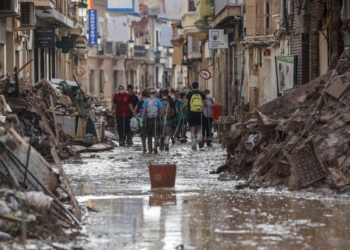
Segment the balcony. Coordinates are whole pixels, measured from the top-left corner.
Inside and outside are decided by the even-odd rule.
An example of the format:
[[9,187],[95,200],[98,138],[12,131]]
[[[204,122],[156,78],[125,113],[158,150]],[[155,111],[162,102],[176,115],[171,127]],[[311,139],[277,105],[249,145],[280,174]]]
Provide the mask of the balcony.
[[36,9],[54,9],[56,5],[56,0],[32,0],[29,2],[33,2],[35,6]]
[[51,25],[64,26],[62,27],[69,28],[73,28],[74,25],[72,20],[68,17],[64,15],[55,9],[41,10],[36,9],[35,13],[38,18],[39,19],[44,21]]
[[194,12],[189,12],[185,14],[184,14],[182,18],[183,32],[184,35],[186,36],[190,35],[190,36],[197,33],[198,31],[196,27],[195,28],[196,17],[196,13]]
[[213,27],[216,27],[226,21],[230,18],[237,17],[241,17],[242,15],[242,6],[243,0],[216,0],[215,3],[215,17],[212,24]]

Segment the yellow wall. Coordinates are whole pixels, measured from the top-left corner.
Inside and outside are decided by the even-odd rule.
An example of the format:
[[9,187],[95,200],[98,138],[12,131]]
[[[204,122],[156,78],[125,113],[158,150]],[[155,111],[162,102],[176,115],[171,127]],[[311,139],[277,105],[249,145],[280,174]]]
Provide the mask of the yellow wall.
[[174,47],[174,51],[172,55],[172,60],[173,64],[180,65],[181,65],[181,47]]

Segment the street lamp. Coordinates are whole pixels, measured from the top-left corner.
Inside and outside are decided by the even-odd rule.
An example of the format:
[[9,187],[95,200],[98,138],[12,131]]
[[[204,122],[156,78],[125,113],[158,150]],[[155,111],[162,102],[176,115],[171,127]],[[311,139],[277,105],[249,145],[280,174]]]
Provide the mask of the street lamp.
[[148,50],[150,49],[150,43],[148,39],[145,43],[145,49]]
[[128,44],[129,48],[134,48],[135,42],[134,44],[134,39],[133,41],[131,37],[130,40],[129,39]]
[[163,46],[158,44],[158,50],[160,53],[163,49]]
[[169,47],[169,52],[171,55],[174,51],[174,47]]
[[84,0],[80,0],[82,1],[77,5],[78,7],[78,12],[79,16],[82,21],[82,23],[84,23],[86,19],[87,15],[87,11],[88,5]]
[[161,64],[166,63],[166,58],[160,58],[160,62]]
[[163,47],[162,50],[165,55],[167,52],[167,47]]

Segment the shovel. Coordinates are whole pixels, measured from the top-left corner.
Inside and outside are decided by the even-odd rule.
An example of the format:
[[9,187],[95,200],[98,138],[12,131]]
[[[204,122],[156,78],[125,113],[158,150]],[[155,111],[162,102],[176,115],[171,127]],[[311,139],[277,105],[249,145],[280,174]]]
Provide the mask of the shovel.
[[[160,140],[160,150],[164,150],[165,135],[166,125],[163,121],[164,124],[163,127],[164,125],[163,129],[163,133]],[[168,101],[167,103],[165,116],[167,117],[168,114],[167,114],[169,103]]]
[[28,170],[28,167],[30,155],[32,139],[32,135],[34,134],[34,125],[32,125],[30,129],[30,134],[29,145],[27,155],[27,159],[25,169],[24,177],[23,182],[19,182],[19,183],[23,189],[27,189],[28,188],[26,184],[25,184],[26,182]]
[[[181,142],[179,143],[186,143],[187,141],[187,139],[183,137],[178,140]],[[182,128],[182,136],[184,136],[185,132],[184,134],[184,119],[182,119],[183,123]]]

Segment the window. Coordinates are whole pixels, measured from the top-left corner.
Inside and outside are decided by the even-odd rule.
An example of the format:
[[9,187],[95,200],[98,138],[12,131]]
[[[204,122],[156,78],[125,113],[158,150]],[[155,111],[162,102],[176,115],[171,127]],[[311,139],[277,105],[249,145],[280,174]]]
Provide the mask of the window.
[[195,0],[188,0],[188,11],[196,11]]
[[199,49],[199,43],[197,38],[195,37],[188,37],[188,53],[197,52],[201,51]]
[[113,92],[112,90],[113,94],[116,89],[117,89],[118,85],[118,72],[119,71],[115,70],[113,72]]
[[134,86],[134,74],[135,74],[133,69],[131,69],[130,72],[130,84]]
[[257,5],[256,6],[257,10],[256,15],[257,34],[264,35],[271,34],[271,16],[270,16],[272,12],[271,7],[271,0],[266,0],[262,1],[257,1]]
[[280,14],[280,0],[246,0],[246,35],[267,35],[273,33],[272,26],[272,14]]

